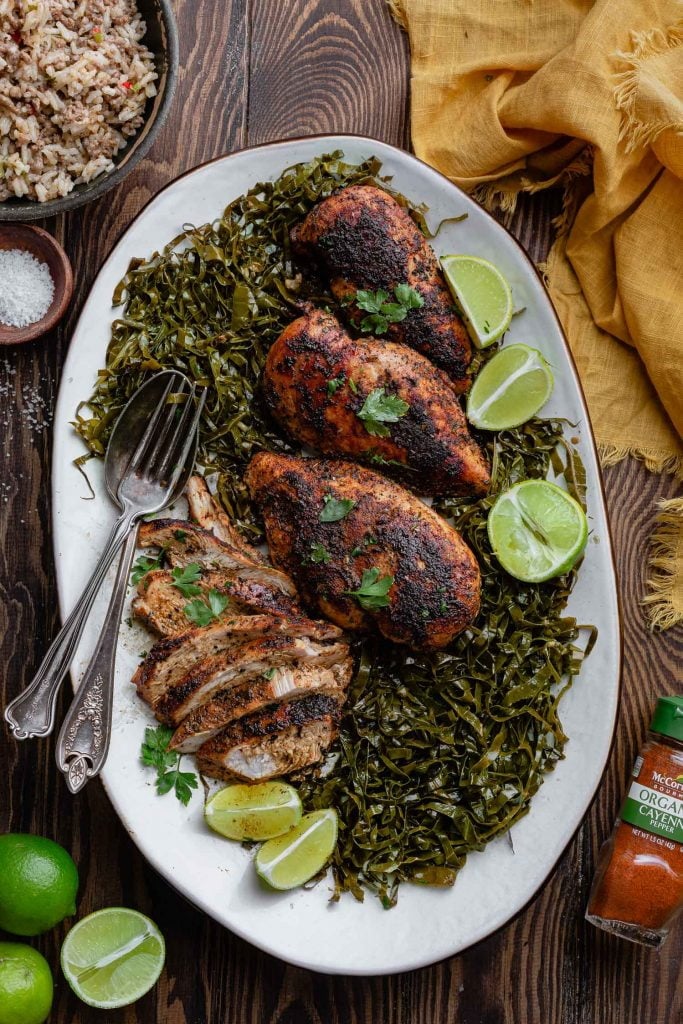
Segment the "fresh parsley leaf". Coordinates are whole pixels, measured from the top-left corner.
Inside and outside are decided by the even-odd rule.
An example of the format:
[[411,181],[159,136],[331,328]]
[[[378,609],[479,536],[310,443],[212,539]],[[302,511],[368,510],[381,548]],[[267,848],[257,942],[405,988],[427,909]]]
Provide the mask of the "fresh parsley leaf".
[[327,391],[330,396],[334,395],[337,391],[344,383],[345,379],[343,375],[342,376],[328,380],[327,385]]
[[208,625],[222,613],[229,604],[229,597],[212,588],[205,598],[196,598],[184,607],[184,614],[194,625],[202,627]]
[[396,303],[386,303],[382,308],[382,315],[391,323],[403,321],[406,317],[408,312],[408,308],[402,304]]
[[141,747],[141,759],[144,764],[160,769],[164,769],[176,761],[177,755],[167,750],[171,738],[174,730],[161,725],[155,728],[149,727],[145,729],[144,740]]
[[350,596],[354,596],[362,608],[369,611],[376,610],[391,605],[387,594],[394,582],[394,577],[390,575],[380,577],[380,572],[378,568],[374,567],[364,571],[360,587],[356,590],[344,592]]
[[330,495],[326,495],[324,499],[325,504],[319,516],[319,521],[324,523],[337,522],[344,518],[354,507],[356,503],[350,499],[336,499]]
[[208,604],[212,613],[215,618],[219,617],[222,612],[227,608],[230,600],[229,596],[222,593],[215,589],[211,589],[208,594]]
[[361,408],[356,415],[363,421],[366,431],[373,436],[390,437],[390,430],[383,424],[396,422],[407,413],[411,406],[396,395],[387,395],[384,388],[378,388],[370,392]]
[[202,568],[200,564],[196,563],[191,563],[183,567],[178,567],[173,569],[171,573],[173,584],[185,597],[192,597],[201,593],[201,588],[196,585],[196,581],[200,580],[202,576]]
[[160,553],[158,557],[154,559],[143,556],[139,557],[132,568],[131,577],[132,584],[137,585],[145,575],[149,572],[159,568],[161,566],[162,554]]
[[309,558],[312,563],[317,564],[322,563],[324,564],[330,561],[331,556],[322,543],[313,543],[311,546]]
[[371,333],[376,336],[381,336],[387,332],[389,321],[384,315],[378,313],[369,315],[362,320],[360,324],[361,331],[365,333]]
[[407,283],[401,283],[394,288],[394,295],[396,302],[387,301],[389,297],[388,293],[383,290],[379,290],[375,293],[364,290],[359,290],[356,295],[356,301],[358,308],[371,314],[361,321],[360,325],[362,332],[380,335],[387,333],[389,324],[403,321],[411,309],[421,308],[424,304],[424,300],[418,292]]
[[189,801],[193,791],[199,784],[194,772],[180,772],[181,755],[168,750],[168,744],[173,734],[173,730],[164,726],[153,728],[146,728],[144,741],[141,747],[141,759],[144,764],[157,769],[156,790],[158,795],[163,795],[173,790],[178,800],[186,806]]
[[404,306],[407,310],[417,308],[421,308],[424,304],[424,299],[416,290],[406,283],[395,286],[394,293],[397,302]]
[[382,289],[375,292],[360,289],[356,292],[355,301],[359,308],[370,313],[381,313],[382,305],[389,299],[389,293]]

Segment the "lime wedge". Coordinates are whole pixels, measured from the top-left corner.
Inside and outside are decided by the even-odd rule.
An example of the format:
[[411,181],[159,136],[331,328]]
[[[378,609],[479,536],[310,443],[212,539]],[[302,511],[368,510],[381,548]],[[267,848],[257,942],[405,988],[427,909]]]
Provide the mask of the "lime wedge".
[[61,966],[67,981],[74,992],[84,1003],[97,1008],[112,1009],[129,1005],[149,991],[157,981],[164,966],[165,954],[164,940],[156,925],[148,918],[137,911],[126,908],[107,908],[90,914],[81,920],[68,932],[61,949]]
[[588,534],[588,524],[582,508],[565,490],[553,483],[543,480],[524,480],[500,495],[489,513],[487,525],[489,540],[499,562],[510,575],[525,582],[541,582],[561,575],[573,567],[585,548]]
[[337,815],[333,809],[323,809],[306,814],[297,825],[284,835],[270,840],[261,847],[256,856],[256,869],[259,876],[275,889],[286,890],[299,886],[309,880],[322,869],[334,850],[337,838]]
[[265,840],[282,835],[299,823],[302,815],[301,801],[295,789],[286,783],[275,781],[252,785],[235,784],[219,790],[207,803],[205,809],[205,820],[213,830],[228,838],[238,840]]
[[487,430],[502,430],[520,425],[535,415],[550,397],[553,387],[553,376],[549,365],[537,350],[521,344],[505,347],[493,356],[476,377],[467,400],[467,417],[474,426]]
[[513,312],[513,302],[510,286],[498,269],[490,262],[482,258],[469,255],[447,255],[441,258],[441,263],[448,285],[462,312],[472,340],[480,348],[485,348],[500,338],[509,326]]

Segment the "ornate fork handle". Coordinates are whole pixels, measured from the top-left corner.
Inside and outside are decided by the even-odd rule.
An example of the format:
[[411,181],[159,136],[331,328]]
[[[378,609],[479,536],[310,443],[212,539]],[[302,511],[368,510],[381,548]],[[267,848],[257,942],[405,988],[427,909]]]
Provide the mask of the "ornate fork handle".
[[132,508],[126,507],[114,526],[91,578],[77,603],[50,647],[32,683],[6,707],[4,716],[17,740],[45,736],[51,732],[54,724],[56,701],[60,686],[71,664],[87,618],[104,577],[135,521],[137,514]]
[[56,750],[57,765],[65,775],[68,788],[73,793],[78,792],[89,779],[97,775],[105,762],[110,742],[113,699],[114,675],[118,635],[131,567],[136,548],[136,531],[132,530],[129,535],[122,554],[109,605],[97,645],[62,725],[57,741]]

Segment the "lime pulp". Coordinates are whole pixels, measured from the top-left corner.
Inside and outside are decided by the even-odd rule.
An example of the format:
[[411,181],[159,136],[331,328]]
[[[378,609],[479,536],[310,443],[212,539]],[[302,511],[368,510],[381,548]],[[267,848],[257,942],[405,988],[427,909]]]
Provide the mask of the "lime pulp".
[[519,426],[535,415],[547,401],[553,389],[553,377],[550,367],[539,351],[522,344],[505,347],[495,354],[476,377],[467,399],[467,417],[474,426],[487,430],[501,430]]
[[588,524],[582,507],[562,488],[546,480],[524,480],[499,496],[490,511],[487,524],[489,540],[498,561],[509,574],[524,582],[542,582],[563,574],[573,567],[585,548],[588,535]]
[[336,845],[338,828],[336,812],[331,808],[307,813],[296,826],[280,837],[269,840],[258,851],[255,862],[258,875],[275,889],[286,890],[302,885],[316,875],[325,865]]
[[248,840],[267,840],[285,833],[298,824],[302,815],[301,801],[295,789],[281,780],[253,785],[236,784],[221,789],[210,798],[205,807],[205,820],[212,829],[227,838],[243,841]]
[[489,346],[502,336],[509,326],[513,313],[513,302],[510,286],[497,267],[484,258],[469,255],[459,254],[442,256],[441,263],[448,285],[462,312],[472,340],[480,349]]
[[61,966],[66,979],[74,992],[82,1001],[96,1008],[111,1009],[130,1005],[152,988],[162,971],[165,958],[165,944],[159,929],[150,919],[137,911],[126,908],[107,908],[91,914],[79,921],[68,933],[61,949]]

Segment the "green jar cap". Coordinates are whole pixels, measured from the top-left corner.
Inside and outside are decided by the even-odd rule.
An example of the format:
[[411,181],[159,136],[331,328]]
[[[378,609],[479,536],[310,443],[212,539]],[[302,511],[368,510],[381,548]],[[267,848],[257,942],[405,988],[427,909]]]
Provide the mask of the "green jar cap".
[[657,703],[650,727],[652,731],[678,740],[683,741],[683,697],[677,696],[659,698]]

